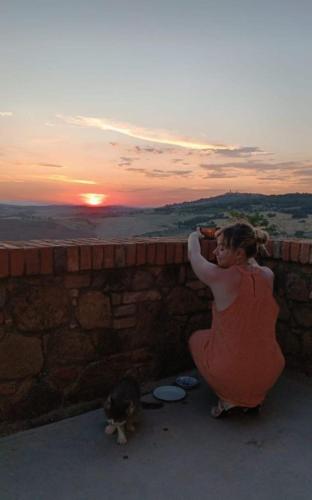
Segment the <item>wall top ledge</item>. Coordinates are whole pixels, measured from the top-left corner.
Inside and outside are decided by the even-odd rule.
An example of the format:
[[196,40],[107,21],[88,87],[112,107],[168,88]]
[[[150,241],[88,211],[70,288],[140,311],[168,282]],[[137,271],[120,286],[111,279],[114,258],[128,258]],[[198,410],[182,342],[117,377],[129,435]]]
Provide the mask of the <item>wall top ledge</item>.
[[[0,241],[0,278],[34,275],[60,274],[109,268],[117,268],[147,265],[156,265],[179,264],[188,262],[187,249],[187,237],[133,237],[108,239],[90,238],[56,240],[52,239],[17,241]],[[312,264],[312,240],[273,239],[268,242],[267,247],[269,254],[269,258],[304,264]],[[202,239],[201,244],[203,256],[209,260],[214,261],[213,251],[216,245],[216,240]]]

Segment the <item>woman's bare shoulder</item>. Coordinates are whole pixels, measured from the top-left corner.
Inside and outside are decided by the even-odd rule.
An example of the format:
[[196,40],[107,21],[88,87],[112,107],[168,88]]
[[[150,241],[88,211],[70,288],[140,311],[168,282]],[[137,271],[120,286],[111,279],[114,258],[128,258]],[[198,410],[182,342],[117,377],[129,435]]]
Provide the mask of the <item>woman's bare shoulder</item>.
[[274,274],[272,270],[269,267],[265,266],[259,266],[259,269],[262,274],[268,281],[271,287],[273,288],[274,278]]

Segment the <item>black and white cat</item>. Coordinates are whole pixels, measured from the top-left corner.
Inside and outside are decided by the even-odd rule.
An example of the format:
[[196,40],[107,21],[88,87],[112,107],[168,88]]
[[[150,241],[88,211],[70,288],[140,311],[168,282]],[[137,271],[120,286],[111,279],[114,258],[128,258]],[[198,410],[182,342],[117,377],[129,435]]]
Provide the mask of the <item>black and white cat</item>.
[[141,414],[141,408],[148,408],[153,409],[162,407],[163,403],[141,402],[141,393],[139,384],[136,379],[130,376],[127,376],[122,379],[112,390],[104,403],[104,409],[108,423],[105,430],[106,434],[110,435],[115,433],[117,430],[117,444],[127,444],[127,436],[126,432],[135,430],[135,425],[139,422]]

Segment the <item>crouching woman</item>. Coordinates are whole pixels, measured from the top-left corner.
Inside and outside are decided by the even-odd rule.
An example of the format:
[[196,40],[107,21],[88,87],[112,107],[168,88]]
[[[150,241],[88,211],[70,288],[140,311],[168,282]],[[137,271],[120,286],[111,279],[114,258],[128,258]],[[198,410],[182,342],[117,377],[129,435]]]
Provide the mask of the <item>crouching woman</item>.
[[217,395],[219,399],[217,406],[212,408],[211,415],[216,418],[239,411],[244,413],[257,411],[264,400],[267,393],[277,380],[284,368],[285,360],[276,339],[275,327],[279,309],[273,295],[273,272],[267,267],[258,265],[254,258],[259,250],[268,241],[268,234],[260,229],[254,227],[248,223],[243,222],[230,225],[216,231],[217,246],[214,252],[218,264],[210,263],[202,256],[199,241],[202,235],[199,229],[190,234],[188,241],[188,253],[192,268],[197,277],[211,289],[214,299],[212,310],[212,324],[211,329],[195,331],[189,339],[189,347],[194,361],[200,373]]

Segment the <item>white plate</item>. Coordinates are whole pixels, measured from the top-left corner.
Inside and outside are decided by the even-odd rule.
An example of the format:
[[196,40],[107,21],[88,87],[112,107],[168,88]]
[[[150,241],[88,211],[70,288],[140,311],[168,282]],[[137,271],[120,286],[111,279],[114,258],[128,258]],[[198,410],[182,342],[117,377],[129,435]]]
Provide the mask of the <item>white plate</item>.
[[159,399],[165,401],[178,401],[182,399],[186,396],[186,394],[185,390],[180,387],[170,385],[168,386],[160,386],[153,390],[153,396],[157,399]]

